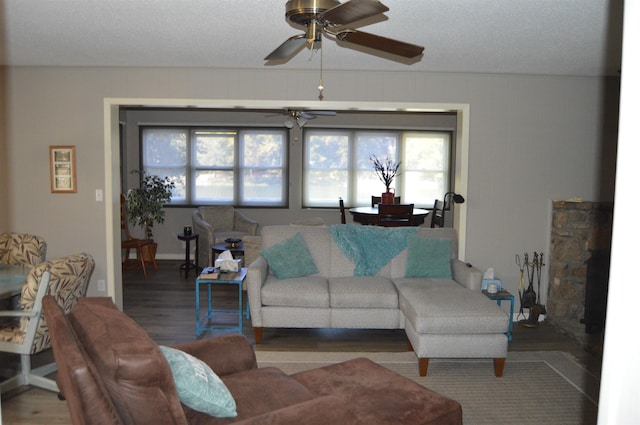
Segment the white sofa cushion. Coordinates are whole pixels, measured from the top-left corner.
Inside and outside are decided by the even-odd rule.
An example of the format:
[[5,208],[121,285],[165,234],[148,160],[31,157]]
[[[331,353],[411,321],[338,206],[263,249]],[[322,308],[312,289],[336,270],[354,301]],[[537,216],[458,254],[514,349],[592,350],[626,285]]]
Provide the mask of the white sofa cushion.
[[417,278],[394,279],[399,292],[399,306],[406,319],[418,333],[461,334],[503,333],[508,331],[509,318],[508,314],[496,306],[495,302],[490,300],[481,293],[468,290],[451,280],[447,279]]
[[322,308],[326,308],[330,307],[330,303],[328,283],[325,277],[315,275],[288,279],[279,279],[272,275],[268,275],[261,291],[262,304],[266,306],[309,307]]
[[397,291],[393,283],[385,277],[373,276],[366,277],[346,277],[330,278],[329,283],[330,303],[332,308],[398,308],[398,296]]

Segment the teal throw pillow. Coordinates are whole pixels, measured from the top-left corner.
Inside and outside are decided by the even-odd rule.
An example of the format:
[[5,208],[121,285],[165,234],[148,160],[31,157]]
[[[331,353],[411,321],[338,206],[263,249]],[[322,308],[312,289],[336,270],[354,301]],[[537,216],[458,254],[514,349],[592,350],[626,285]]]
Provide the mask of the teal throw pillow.
[[171,369],[180,401],[185,405],[195,410],[220,418],[233,417],[237,416],[235,401],[226,386],[207,364],[185,352],[170,347],[160,346],[161,351],[167,360]]
[[282,279],[306,276],[318,273],[318,270],[308,249],[305,243],[301,233],[297,233],[294,236],[271,246],[260,251],[260,253],[265,259],[271,269],[278,279]]
[[415,235],[409,235],[407,241],[407,262],[406,266],[405,277],[452,278],[451,269],[451,239],[445,239],[425,238]]

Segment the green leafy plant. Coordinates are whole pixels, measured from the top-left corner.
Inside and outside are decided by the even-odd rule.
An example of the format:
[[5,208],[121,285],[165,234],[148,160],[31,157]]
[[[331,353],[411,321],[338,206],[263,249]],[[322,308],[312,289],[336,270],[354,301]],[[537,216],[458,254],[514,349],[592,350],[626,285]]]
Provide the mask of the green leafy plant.
[[135,170],[130,172],[140,174],[141,178],[139,188],[133,188],[128,190],[125,196],[127,213],[129,220],[136,225],[141,226],[144,230],[145,238],[153,239],[153,227],[155,223],[163,223],[165,216],[164,205],[170,202],[175,183],[168,177],[161,178],[156,175],[151,175],[143,171]]
[[374,168],[374,170],[379,179],[384,183],[387,190],[388,191],[392,183],[398,172],[401,162],[394,162],[388,157],[383,161],[379,160],[374,154],[370,158]]

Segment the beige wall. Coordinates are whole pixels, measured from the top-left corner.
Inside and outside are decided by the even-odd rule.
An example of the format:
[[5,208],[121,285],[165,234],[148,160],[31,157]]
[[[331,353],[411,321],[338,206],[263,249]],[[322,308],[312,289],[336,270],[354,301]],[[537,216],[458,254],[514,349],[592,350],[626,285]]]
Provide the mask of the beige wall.
[[[496,75],[432,74],[409,72],[343,72],[325,72],[325,100],[351,102],[404,102],[468,104],[470,112],[467,201],[466,260],[481,268],[494,267],[509,289],[517,289],[517,270],[513,262],[514,253],[545,251],[548,246],[550,200],[577,197],[597,201],[613,200],[613,193],[617,96],[617,82],[600,79]],[[106,219],[105,203],[95,201],[95,190],[105,188],[105,156],[112,153],[105,150],[104,98],[163,98],[186,99],[225,99],[281,101],[283,107],[294,101],[315,101],[317,97],[315,72],[274,70],[212,70],[89,68],[25,68],[9,69],[6,92],[8,191],[6,204],[0,207],[0,212],[7,215],[7,229],[41,234],[48,241],[50,258],[85,250],[97,257],[91,292],[95,293],[96,281],[107,277]],[[78,194],[52,195],[49,189],[48,146],[53,144],[77,145]],[[332,212],[302,211],[294,205],[286,213],[260,212],[258,217],[266,224],[303,215],[331,217]],[[169,228],[158,227],[156,231],[171,234],[187,219],[183,213],[171,209],[168,214]],[[175,254],[176,244],[165,254]]]

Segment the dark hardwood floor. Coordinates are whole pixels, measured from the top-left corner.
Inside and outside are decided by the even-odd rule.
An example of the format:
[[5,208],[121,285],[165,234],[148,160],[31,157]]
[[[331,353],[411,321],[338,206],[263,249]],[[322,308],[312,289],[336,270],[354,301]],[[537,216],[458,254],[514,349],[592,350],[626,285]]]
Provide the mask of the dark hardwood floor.
[[[141,271],[129,270],[123,272],[124,311],[146,330],[156,342],[166,345],[195,340],[195,272],[191,272],[187,279],[179,268],[181,261],[166,261],[159,261],[159,271],[150,271],[146,280]],[[272,329],[266,328],[261,345],[255,346],[256,350],[337,351],[407,351],[407,341],[403,330],[306,329],[294,329],[288,328]],[[599,373],[601,362],[601,348],[593,345],[585,345],[584,341],[573,336],[551,321],[546,319],[538,328],[528,328],[513,324],[513,340],[509,345],[509,351],[564,351],[572,354],[592,372]],[[212,285],[214,308],[233,309],[237,307],[237,287],[230,285]],[[243,333],[253,343],[254,339],[250,318],[243,320]],[[200,338],[213,337],[218,332],[204,332]],[[204,285],[201,289],[201,303],[205,302]]]
[[[195,340],[195,275],[193,271],[187,280],[179,269],[180,261],[159,261],[159,271],[149,271],[149,276],[146,280],[141,271],[129,270],[123,272],[124,311],[146,330],[157,343],[167,345]],[[256,346],[256,350],[335,351],[352,352],[407,351],[407,343],[403,330],[294,329],[265,329],[262,344]],[[590,371],[599,375],[601,363],[601,346],[597,346],[601,338],[595,338],[596,343],[584,344],[585,338],[577,338],[550,321],[543,321],[538,328],[526,328],[514,324],[513,340],[509,345],[509,351],[563,351],[571,354]],[[33,387],[25,386],[2,395],[2,423],[20,425],[35,425],[70,424],[70,419],[65,403],[60,401],[54,393]],[[213,285],[214,308],[231,309],[237,307],[237,287]],[[19,356],[0,354],[0,376],[11,376],[19,365]],[[47,350],[31,357],[34,368],[53,361],[52,350]],[[244,319],[243,332],[253,343],[253,333],[250,320]],[[216,332],[205,332],[200,338],[214,337]],[[203,301],[205,291],[201,294]]]

